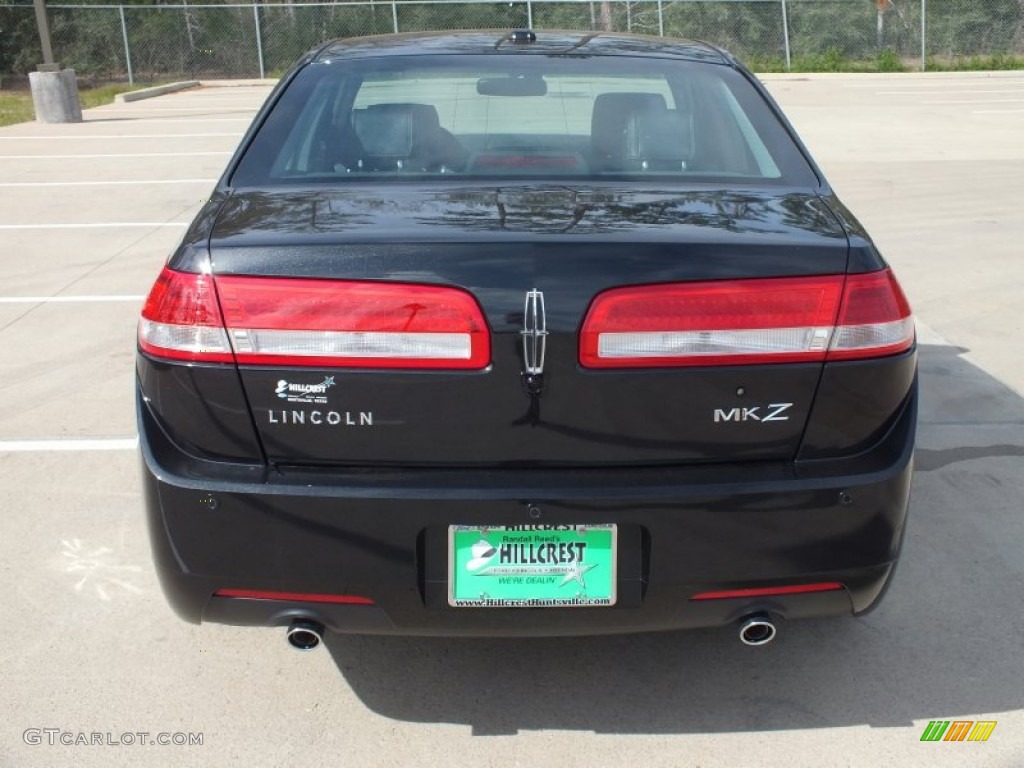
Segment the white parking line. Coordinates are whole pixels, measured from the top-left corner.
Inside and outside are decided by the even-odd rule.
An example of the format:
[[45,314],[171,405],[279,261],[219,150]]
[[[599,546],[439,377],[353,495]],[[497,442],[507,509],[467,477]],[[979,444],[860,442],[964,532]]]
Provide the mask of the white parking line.
[[166,94],[164,98],[158,99],[158,103],[179,102],[189,101],[196,98],[216,98],[228,101],[233,100],[252,100],[261,95],[265,95],[272,89],[268,86],[260,89],[241,91],[233,90],[229,92],[199,91],[178,92],[173,94]]
[[82,186],[125,185],[182,184],[180,183],[208,184],[215,183],[217,179],[160,179],[158,180],[121,180],[99,181],[33,182],[0,182],[0,188],[15,187],[49,187]]
[[1024,109],[994,109],[992,110],[972,110],[972,114],[1003,114],[1020,113],[1024,113]]
[[933,101],[923,101],[922,104],[927,105],[954,105],[977,104],[1012,103],[1019,103],[1024,102],[1024,98],[1017,98],[1015,99],[989,99],[967,100]]
[[126,438],[82,439],[76,438],[45,440],[0,440],[0,453],[7,452],[49,452],[72,451],[116,451],[135,450],[138,445],[138,437]]
[[168,227],[185,227],[190,222],[109,222],[105,223],[63,223],[41,224],[0,224],[0,230],[30,230],[53,229],[100,228],[132,228],[143,227],[147,228]]
[[95,158],[123,158],[146,157],[181,157],[204,156],[218,156],[231,155],[232,151],[207,151],[203,152],[149,153],[90,154],[41,155],[0,155],[0,160],[43,159],[72,159]]
[[[230,99],[222,98],[214,100],[207,98],[200,99],[188,98],[183,98],[175,99],[173,103],[177,106],[185,107],[189,106],[193,107],[200,106],[206,109],[214,108],[220,106],[224,106],[235,109],[242,108],[258,109],[264,103],[265,95],[254,94],[252,97],[246,97],[242,96]],[[160,107],[151,107],[155,109]]]
[[[222,96],[216,93],[194,93],[188,96],[183,95],[176,97],[172,102],[179,106],[200,103],[211,105],[211,98],[216,100],[212,103],[225,104],[231,104],[235,106],[253,106],[254,109],[261,104],[266,96],[265,93],[237,93],[230,96]],[[161,99],[160,103],[172,103],[170,100]]]
[[172,123],[177,125],[181,125],[186,123],[225,122],[244,122],[248,123],[252,121],[251,117],[233,118],[218,118],[190,117],[184,116],[177,118],[149,118],[145,117],[135,118],[124,118],[120,117],[116,118],[105,119],[101,116],[92,115],[85,121],[89,123],[118,122],[129,122],[134,125],[146,123]]
[[106,115],[116,113],[133,114],[141,112],[220,112],[228,113],[235,112],[255,112],[254,108],[241,107],[219,108],[214,105],[209,106],[185,107],[166,107],[112,108],[110,109],[98,108],[100,114]]
[[[917,88],[946,89],[950,85],[965,86],[969,84],[980,90],[991,87],[1003,87],[1015,85],[1024,85],[1024,80],[1018,77],[996,78],[966,78],[960,77],[931,82],[915,82],[912,87]],[[892,89],[905,89],[910,86],[905,82],[899,83],[890,83],[867,82],[863,83],[843,83],[846,88],[885,90]]]
[[[1014,93],[1024,93],[1024,89],[1020,88],[981,91],[973,89],[955,89],[943,90],[942,93],[947,94],[967,94],[974,95],[991,94]],[[878,91],[878,95],[915,95],[932,96],[936,95],[934,91]]]
[[238,137],[238,132],[212,132],[206,133],[156,134],[111,134],[77,135],[44,136],[38,135],[14,136],[0,136],[0,140],[23,140],[40,141],[63,140],[100,139],[161,139],[213,137]]
[[95,303],[122,302],[141,303],[146,297],[142,295],[59,295],[57,296],[18,296],[0,297],[0,304],[29,304],[52,303]]
[[235,89],[238,87],[233,87],[229,94],[223,92],[218,89],[210,90],[191,91],[187,93],[180,93],[174,98],[213,97],[232,97],[236,98],[241,96],[267,94],[272,88],[271,84],[248,89]]

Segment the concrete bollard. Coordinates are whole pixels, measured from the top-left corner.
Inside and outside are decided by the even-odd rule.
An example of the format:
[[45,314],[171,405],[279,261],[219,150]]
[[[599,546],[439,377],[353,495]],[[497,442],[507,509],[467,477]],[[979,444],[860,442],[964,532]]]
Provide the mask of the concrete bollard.
[[30,87],[37,121],[44,123],[66,123],[82,121],[82,113],[74,70],[70,69],[62,69],[58,71],[37,71],[29,73]]

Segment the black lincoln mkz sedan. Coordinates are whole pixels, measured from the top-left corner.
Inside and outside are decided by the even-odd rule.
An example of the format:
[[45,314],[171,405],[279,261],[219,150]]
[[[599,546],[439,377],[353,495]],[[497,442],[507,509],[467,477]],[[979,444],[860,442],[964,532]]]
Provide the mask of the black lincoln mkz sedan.
[[864,613],[879,600],[893,573],[907,514],[917,401],[915,329],[905,294],[866,233],[838,199],[762,85],[729,54],[703,43],[607,34],[476,32],[354,39],[327,44],[303,57],[273,90],[202,210],[158,277],[141,315],[138,346],[138,414],[149,526],[157,569],[168,601],[187,621],[288,627],[293,646],[312,648],[324,631],[434,635],[562,635],[628,632],[736,624],[749,645],[769,642],[780,619]]

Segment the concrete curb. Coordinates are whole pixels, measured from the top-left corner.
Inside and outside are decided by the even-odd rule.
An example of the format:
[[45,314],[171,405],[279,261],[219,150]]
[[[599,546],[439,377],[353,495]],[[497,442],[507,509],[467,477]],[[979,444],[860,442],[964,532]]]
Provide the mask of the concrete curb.
[[122,103],[131,102],[154,97],[173,92],[200,86],[200,82],[196,80],[190,80],[151,87],[119,94],[115,95],[115,103]]
[[247,87],[272,86],[277,84],[279,78],[250,78],[246,79],[204,79],[199,82],[204,87]]

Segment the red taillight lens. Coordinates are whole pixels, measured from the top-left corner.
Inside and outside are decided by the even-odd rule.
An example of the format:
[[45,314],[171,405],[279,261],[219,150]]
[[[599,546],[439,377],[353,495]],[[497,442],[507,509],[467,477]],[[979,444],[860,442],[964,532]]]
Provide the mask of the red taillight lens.
[[836,582],[822,582],[809,584],[728,590],[705,592],[693,595],[690,599],[695,601],[761,597],[801,594],[840,590],[844,588],[843,584]]
[[721,365],[823,360],[842,293],[842,276],[740,280],[632,287],[611,290],[596,297],[582,328],[580,358],[583,366],[600,368]]
[[139,345],[142,350],[156,357],[190,361],[230,362],[234,360],[219,308],[212,275],[179,272],[165,268],[160,274],[143,307],[138,330]]
[[[215,279],[224,321],[218,323],[226,343],[240,364],[293,366],[458,369],[482,369],[490,363],[489,332],[481,310],[471,295],[457,288],[394,283],[258,277],[226,276]],[[163,283],[190,285],[198,280],[205,287],[211,278],[165,270],[153,292],[166,292]],[[210,282],[211,311],[197,312],[196,324],[222,318]],[[167,346],[153,348],[142,345],[145,350],[159,356],[179,357],[166,352]],[[198,355],[187,359],[202,360],[223,359]],[[197,294],[185,291],[185,298]]]
[[[913,324],[906,301],[890,271],[867,275],[738,280],[630,287],[610,290],[596,297],[584,322],[580,340],[580,363],[591,368],[735,365],[817,361],[879,356],[899,352],[913,344]],[[837,317],[844,318],[837,328]]]
[[306,602],[357,605],[375,605],[372,599],[360,596],[340,594],[299,593],[240,589],[220,589],[213,593],[215,597],[285,601],[292,602]]

